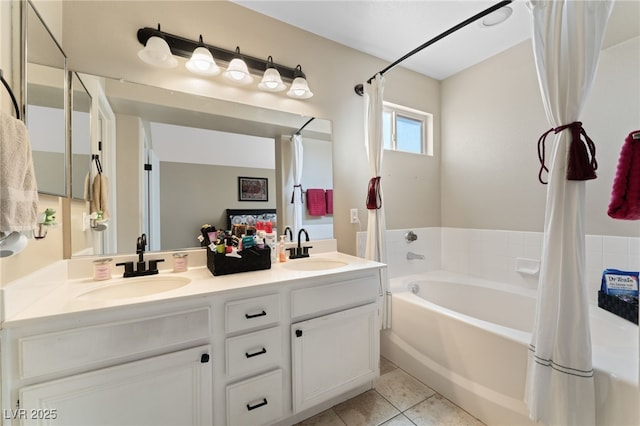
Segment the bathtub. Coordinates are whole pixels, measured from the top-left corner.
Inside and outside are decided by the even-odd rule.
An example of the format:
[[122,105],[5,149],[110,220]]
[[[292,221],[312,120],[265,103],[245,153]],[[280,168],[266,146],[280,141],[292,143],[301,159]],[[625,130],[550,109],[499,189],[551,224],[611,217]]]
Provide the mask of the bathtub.
[[[393,278],[390,283],[392,294],[392,328],[381,333],[381,354],[488,425],[534,425],[529,419],[524,397],[528,347],[535,314],[535,294],[534,290],[443,271],[435,271],[430,273]],[[590,311],[597,420],[598,425],[640,425],[638,375],[638,327],[593,305]]]

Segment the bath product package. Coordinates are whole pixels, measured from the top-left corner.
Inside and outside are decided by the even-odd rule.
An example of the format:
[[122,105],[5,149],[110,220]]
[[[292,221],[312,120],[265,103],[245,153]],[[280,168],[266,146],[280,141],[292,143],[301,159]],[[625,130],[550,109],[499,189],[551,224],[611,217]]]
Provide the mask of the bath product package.
[[601,290],[605,294],[623,297],[627,297],[638,298],[639,290],[638,282],[639,278],[639,272],[624,271],[615,269],[605,269],[602,275]]

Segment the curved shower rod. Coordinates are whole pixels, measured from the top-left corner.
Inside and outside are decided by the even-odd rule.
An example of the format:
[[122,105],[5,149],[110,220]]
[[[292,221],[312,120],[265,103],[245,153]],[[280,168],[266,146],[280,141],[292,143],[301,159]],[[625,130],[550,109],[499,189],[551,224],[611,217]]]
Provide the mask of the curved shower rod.
[[[444,38],[458,30],[479,19],[513,2],[513,0],[504,0],[482,11],[449,29],[419,46],[410,52],[406,54],[377,73],[366,81],[370,84],[377,74],[383,75],[405,60],[429,46]],[[359,84],[354,87],[356,94],[362,96],[364,92],[364,88],[363,84]]]

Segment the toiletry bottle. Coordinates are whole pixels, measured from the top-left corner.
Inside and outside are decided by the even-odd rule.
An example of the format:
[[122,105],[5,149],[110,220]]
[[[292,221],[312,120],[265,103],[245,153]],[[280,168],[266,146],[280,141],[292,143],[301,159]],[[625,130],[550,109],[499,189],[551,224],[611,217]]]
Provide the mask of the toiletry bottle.
[[271,261],[274,262],[278,259],[277,247],[277,243],[276,234],[273,230],[271,222],[267,222],[265,225],[265,244],[269,246],[270,249]]
[[285,241],[284,242],[285,236],[283,235],[280,237],[280,241],[278,245],[278,258],[279,262],[286,262],[287,258],[286,256]]

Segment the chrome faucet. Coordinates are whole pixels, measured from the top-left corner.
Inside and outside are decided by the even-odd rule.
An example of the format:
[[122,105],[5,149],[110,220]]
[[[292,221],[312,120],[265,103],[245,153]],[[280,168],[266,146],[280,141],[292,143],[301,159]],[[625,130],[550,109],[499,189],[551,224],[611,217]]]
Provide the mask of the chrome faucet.
[[425,256],[421,254],[419,254],[409,251],[408,253],[407,251],[406,259],[409,260],[424,260],[425,258]]
[[140,237],[137,238],[136,245],[136,253],[138,256],[138,261],[134,272],[133,261],[118,263],[116,263],[116,266],[124,266],[124,271],[123,278],[158,274],[157,264],[164,261],[164,259],[155,259],[149,260],[149,267],[147,270],[144,258],[144,254],[147,243],[146,234],[143,233]]

